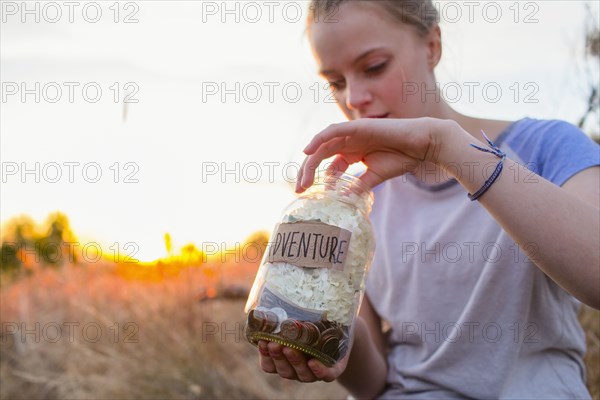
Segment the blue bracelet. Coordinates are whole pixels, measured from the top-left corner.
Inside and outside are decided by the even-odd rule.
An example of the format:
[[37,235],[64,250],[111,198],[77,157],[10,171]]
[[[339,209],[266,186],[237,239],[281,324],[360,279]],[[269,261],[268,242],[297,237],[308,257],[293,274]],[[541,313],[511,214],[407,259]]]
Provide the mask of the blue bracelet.
[[478,191],[473,194],[468,194],[468,198],[472,201],[476,200],[484,194],[492,185],[497,179],[500,175],[503,169],[503,163],[506,158],[506,154],[499,149],[486,135],[482,129],[481,133],[489,144],[490,149],[483,148],[474,144],[469,145],[481,151],[490,153],[495,155],[501,159],[492,174]]

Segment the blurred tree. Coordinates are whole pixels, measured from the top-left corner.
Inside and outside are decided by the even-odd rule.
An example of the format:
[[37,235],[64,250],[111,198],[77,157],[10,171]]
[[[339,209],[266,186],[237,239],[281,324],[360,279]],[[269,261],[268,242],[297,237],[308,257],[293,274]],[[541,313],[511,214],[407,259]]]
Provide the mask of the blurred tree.
[[73,246],[66,245],[66,243],[76,243],[76,238],[72,231],[68,217],[64,213],[58,212],[54,212],[47,217],[45,224],[45,235],[40,238],[36,241],[36,250],[44,262],[53,265],[57,265],[67,260],[74,260],[74,263],[77,263],[76,254],[72,253]]
[[72,230],[67,216],[60,212],[54,212],[49,215],[43,225],[36,224],[31,217],[24,215],[16,217],[8,221],[2,228],[1,261],[0,270],[12,270],[19,269],[24,266],[24,256],[30,262],[58,265],[65,261],[70,260],[77,264],[77,258],[74,252],[76,238]]
[[33,242],[34,238],[36,234],[35,229],[36,225],[32,218],[26,215],[21,215],[11,219],[4,224],[2,228],[2,242],[13,242],[20,243]]
[[[600,398],[600,312],[585,305],[582,305],[579,315],[579,319],[586,335],[587,349],[584,360],[587,368],[587,383],[591,396],[595,399]],[[589,94],[587,102],[587,108],[579,122],[579,127],[587,131],[596,142],[600,144],[600,128],[597,123],[600,119],[599,92],[599,83],[593,79],[594,74],[588,72],[588,78]],[[598,12],[593,10],[594,6],[587,2],[586,7],[587,14],[586,23],[586,56],[592,59],[593,68],[596,75],[600,70],[600,30],[598,16]],[[595,114],[596,116],[597,125],[589,124],[586,128],[586,123],[589,117]]]
[[20,269],[23,265],[22,261],[19,257],[20,250],[25,249],[30,249],[33,251],[37,237],[35,230],[36,225],[32,218],[26,215],[22,215],[13,218],[6,222],[2,227],[0,271],[15,271]]
[[257,231],[248,236],[245,241],[245,245],[251,245],[257,248],[260,253],[257,258],[260,259],[264,253],[269,242],[270,236],[269,232],[262,230],[261,231]]
[[168,255],[172,255],[172,243],[171,236],[167,231],[164,236],[165,247]]
[[[586,3],[586,19],[585,44],[586,57],[592,58],[592,62],[596,67],[596,74],[600,67],[600,33],[599,22],[591,4]],[[593,78],[593,74],[589,73],[588,76],[589,93],[587,103],[587,108],[579,121],[578,126],[584,130],[586,122],[590,115],[595,114],[600,121],[600,108],[598,82]],[[596,127],[594,132],[589,132],[598,143],[600,140],[600,128]]]
[[0,272],[11,272],[18,271],[22,267],[22,263],[18,256],[18,248],[14,242],[2,242],[0,249]]
[[205,254],[196,247],[193,243],[189,243],[183,247],[181,251],[182,257],[182,261],[186,264],[194,264],[198,265],[203,263],[205,259]]

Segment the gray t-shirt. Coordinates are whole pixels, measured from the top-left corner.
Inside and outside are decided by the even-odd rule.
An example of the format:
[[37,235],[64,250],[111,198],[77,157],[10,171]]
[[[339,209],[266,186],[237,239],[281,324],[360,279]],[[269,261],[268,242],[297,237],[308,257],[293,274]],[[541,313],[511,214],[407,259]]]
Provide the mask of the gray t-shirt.
[[[367,293],[376,311],[390,326],[389,338],[390,342],[388,388],[381,398],[541,398],[591,398],[585,386],[585,370],[582,358],[585,351],[585,338],[577,319],[579,302],[552,281],[528,259],[511,238],[479,203],[469,201],[464,188],[454,181],[436,185],[424,185],[413,176],[407,175],[384,182],[374,190],[375,202],[371,216],[376,232],[377,248],[374,262],[367,279]],[[600,164],[600,148],[575,127],[564,122],[524,119],[513,123],[495,142],[511,159],[527,166],[532,172],[525,180],[534,183],[538,174],[558,185],[581,170]],[[508,168],[502,174],[516,174]]]

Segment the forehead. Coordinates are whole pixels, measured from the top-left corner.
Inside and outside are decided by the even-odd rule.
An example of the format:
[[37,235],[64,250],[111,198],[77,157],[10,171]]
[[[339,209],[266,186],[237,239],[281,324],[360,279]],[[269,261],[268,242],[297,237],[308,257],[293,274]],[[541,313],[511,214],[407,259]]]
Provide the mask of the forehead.
[[396,48],[407,43],[413,35],[410,27],[397,21],[388,13],[384,7],[375,4],[362,1],[346,1],[341,3],[340,7],[327,13],[322,11],[309,26],[309,38],[316,60],[324,69],[351,62],[360,55],[374,48]]

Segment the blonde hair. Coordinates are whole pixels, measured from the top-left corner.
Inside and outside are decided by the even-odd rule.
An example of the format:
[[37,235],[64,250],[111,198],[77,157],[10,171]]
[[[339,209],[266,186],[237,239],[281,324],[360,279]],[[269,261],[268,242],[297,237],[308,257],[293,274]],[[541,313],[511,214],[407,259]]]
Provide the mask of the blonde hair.
[[[395,19],[399,22],[410,25],[416,28],[418,35],[425,36],[439,21],[439,14],[431,0],[350,0],[352,1],[364,1],[381,6]],[[311,0],[309,8],[308,23],[319,20],[320,16],[327,15],[331,20],[335,20],[335,13],[342,3],[349,1],[347,0]]]

